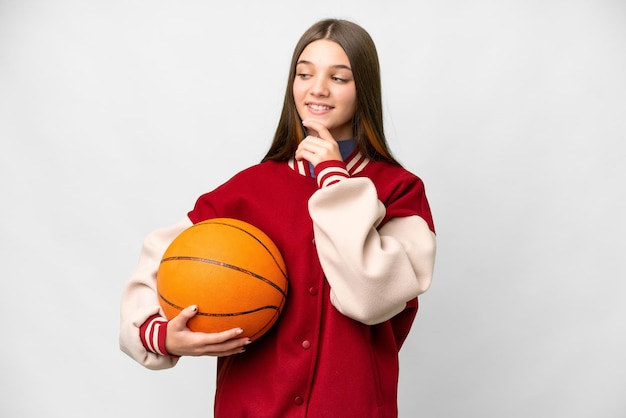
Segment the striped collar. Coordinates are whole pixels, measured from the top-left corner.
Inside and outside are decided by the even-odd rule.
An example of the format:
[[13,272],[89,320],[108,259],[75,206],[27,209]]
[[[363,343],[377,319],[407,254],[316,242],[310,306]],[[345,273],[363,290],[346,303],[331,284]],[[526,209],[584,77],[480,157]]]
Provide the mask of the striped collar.
[[[345,160],[346,167],[348,172],[351,176],[360,172],[361,172],[370,161],[368,158],[361,156],[363,155],[359,151],[355,149]],[[288,162],[289,167],[295,171],[299,174],[308,177],[312,177],[312,176],[308,168],[308,162],[304,161],[296,161],[293,156]]]

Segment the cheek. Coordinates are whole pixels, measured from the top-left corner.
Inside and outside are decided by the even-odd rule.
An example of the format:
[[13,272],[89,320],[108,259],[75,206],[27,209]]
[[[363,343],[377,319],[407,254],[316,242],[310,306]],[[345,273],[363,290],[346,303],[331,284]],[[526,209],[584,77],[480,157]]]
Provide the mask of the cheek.
[[304,99],[304,93],[302,87],[297,85],[298,84],[294,82],[293,88],[292,89],[292,93],[295,105],[295,109],[302,120],[305,117],[303,113],[303,109],[304,107],[303,103]]
[[356,91],[353,89],[346,89],[341,92],[341,100],[344,104],[347,109],[352,109],[353,112],[356,108]]
[[292,92],[297,106],[300,106],[299,101],[303,98],[305,94],[305,90],[301,84],[296,79],[293,84]]

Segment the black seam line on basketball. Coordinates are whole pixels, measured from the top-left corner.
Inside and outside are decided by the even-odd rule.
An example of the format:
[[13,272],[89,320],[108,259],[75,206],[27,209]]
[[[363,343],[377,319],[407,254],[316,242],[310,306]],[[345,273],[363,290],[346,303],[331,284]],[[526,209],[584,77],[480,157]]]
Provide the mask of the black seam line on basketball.
[[170,261],[194,261],[206,263],[223,267],[228,268],[232,270],[238,271],[242,273],[247,274],[262,281],[278,290],[283,296],[286,296],[284,290],[279,286],[271,281],[253,272],[234,265],[233,265],[216,260],[209,259],[197,257],[183,256],[175,256],[162,259],[161,264]]
[[[210,221],[206,221],[202,224],[214,224],[226,226],[237,229],[244,233],[248,235],[260,244],[270,255],[274,261],[276,265],[286,279],[288,278],[287,273],[283,270],[271,251],[266,245],[255,236],[246,230],[237,226],[232,225],[224,222]],[[194,227],[200,225],[200,223],[192,225]]]
[[[276,311],[279,313],[281,312],[279,307],[274,305],[268,305],[260,307],[247,311],[224,313],[211,313],[198,311],[195,315],[214,317],[224,317],[239,316],[253,313],[267,309],[271,309]],[[173,308],[180,310],[183,310],[184,308],[173,303],[167,299],[161,294],[159,292],[159,296],[162,300]]]

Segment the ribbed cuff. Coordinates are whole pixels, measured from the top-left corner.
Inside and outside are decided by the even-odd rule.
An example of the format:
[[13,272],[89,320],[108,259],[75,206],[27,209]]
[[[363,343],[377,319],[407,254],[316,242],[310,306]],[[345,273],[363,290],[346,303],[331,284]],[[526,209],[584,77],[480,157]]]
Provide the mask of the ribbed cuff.
[[170,355],[165,348],[165,342],[166,338],[168,321],[164,318],[157,315],[153,315],[144,322],[140,328],[140,334],[141,342],[148,351],[161,355],[174,358],[180,357],[178,356]]
[[314,169],[319,189],[320,188],[324,188],[350,177],[344,162],[339,160],[331,160],[329,161],[321,162]]

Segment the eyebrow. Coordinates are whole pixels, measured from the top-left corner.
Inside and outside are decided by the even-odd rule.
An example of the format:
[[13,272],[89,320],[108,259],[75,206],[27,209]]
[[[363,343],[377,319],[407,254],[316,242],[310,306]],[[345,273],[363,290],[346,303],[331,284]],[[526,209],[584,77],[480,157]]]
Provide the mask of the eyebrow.
[[[350,67],[346,65],[340,64],[336,64],[338,65],[332,65],[331,68],[340,69],[345,69],[351,71],[352,71]],[[296,63],[296,66],[303,64],[304,65],[313,65],[313,63],[309,61],[305,60],[301,60]]]

